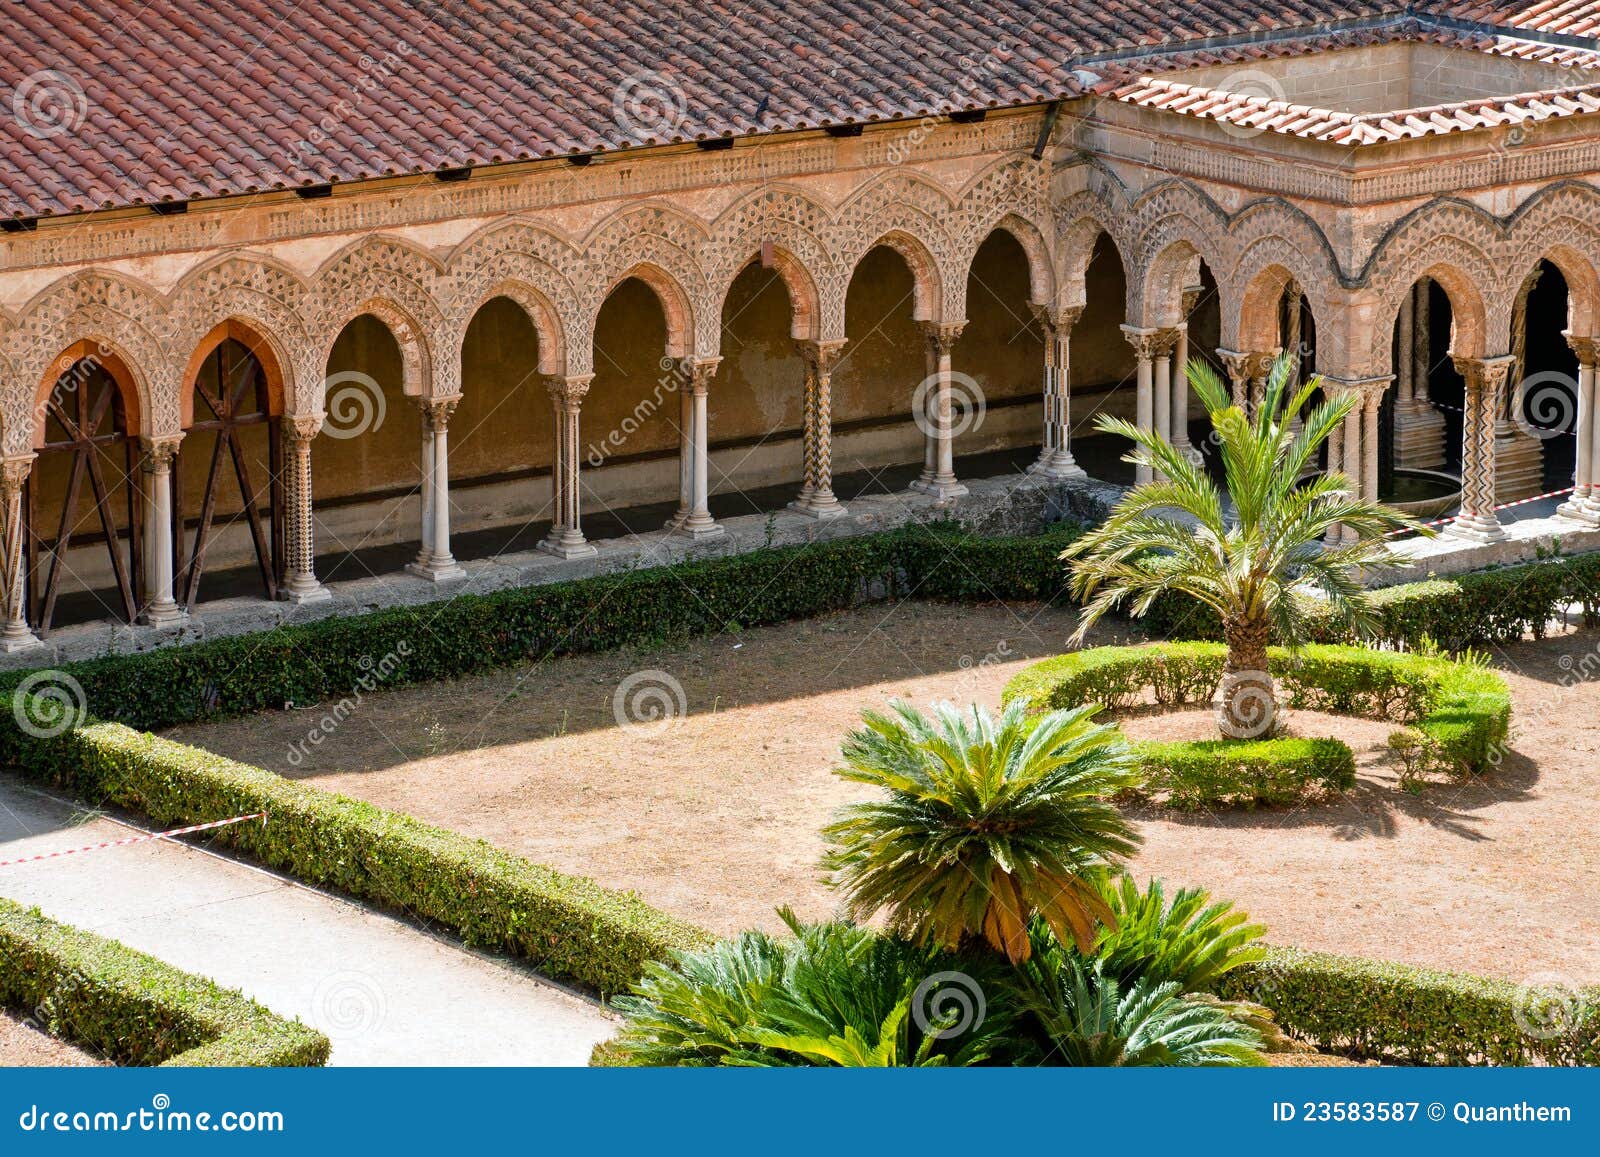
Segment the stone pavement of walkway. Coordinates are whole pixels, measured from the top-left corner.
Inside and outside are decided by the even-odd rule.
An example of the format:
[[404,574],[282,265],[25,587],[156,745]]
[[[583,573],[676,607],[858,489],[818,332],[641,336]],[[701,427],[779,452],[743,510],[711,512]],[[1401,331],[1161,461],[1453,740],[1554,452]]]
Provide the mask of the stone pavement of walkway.
[[[279,1013],[321,1028],[333,1042],[331,1065],[584,1065],[594,1044],[612,1035],[616,1022],[591,1003],[511,964],[483,957],[401,921],[321,893],[243,863],[167,840],[0,868],[0,896],[39,907],[50,917],[107,936],[252,997]],[[0,861],[129,837],[137,831],[34,792],[0,771]]]

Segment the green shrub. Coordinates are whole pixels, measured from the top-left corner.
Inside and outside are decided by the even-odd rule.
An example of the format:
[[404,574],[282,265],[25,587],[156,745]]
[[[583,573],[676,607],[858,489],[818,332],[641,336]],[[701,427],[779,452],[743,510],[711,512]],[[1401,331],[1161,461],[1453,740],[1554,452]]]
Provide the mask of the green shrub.
[[1170,743],[1147,743],[1135,745],[1146,778],[1139,795],[1163,794],[1166,806],[1178,810],[1197,810],[1209,807],[1283,806],[1334,795],[1355,786],[1355,759],[1348,745],[1333,738],[1293,739],[1282,738],[1255,741],[1214,740]]
[[[1269,659],[1290,707],[1383,720],[1415,727],[1443,765],[1455,771],[1480,772],[1498,759],[1509,729],[1510,694],[1502,678],[1479,664],[1414,653],[1376,651],[1350,646],[1310,645],[1294,656],[1275,647]],[[1170,807],[1281,805],[1353,786],[1355,761],[1348,747],[1336,739],[1262,739],[1140,744],[1138,750],[1147,775],[1144,792],[1164,794]],[[1129,647],[1103,647],[1065,654],[1034,664],[1013,677],[1003,693],[1003,702],[1026,701],[1035,712],[1088,703],[1123,712],[1151,695],[1163,707],[1209,701],[1225,664],[1226,648],[1219,643],[1185,642]]]
[[1578,990],[1535,991],[1502,980],[1295,949],[1272,948],[1265,959],[1223,976],[1219,995],[1252,1000],[1271,1008],[1282,1027],[1324,1049],[1425,1065],[1600,1065],[1600,985]]
[[0,899],[0,1005],[30,1012],[52,1033],[125,1065],[230,1066],[318,1066],[327,1062],[330,1046],[326,1036],[296,1021],[287,1021],[245,997],[110,940],[56,922],[8,900]]
[[133,731],[120,724],[90,722],[49,739],[27,739],[6,714],[0,728],[11,761],[30,775],[82,797],[130,808],[162,824],[198,823],[266,811],[266,823],[243,823],[219,830],[216,839],[304,882],[340,891],[382,907],[453,928],[469,944],[521,956],[553,977],[570,979],[604,992],[624,991],[641,973],[646,962],[707,942],[707,934],[656,910],[637,898],[527,861],[489,845],[347,797],[322,790],[182,744]]

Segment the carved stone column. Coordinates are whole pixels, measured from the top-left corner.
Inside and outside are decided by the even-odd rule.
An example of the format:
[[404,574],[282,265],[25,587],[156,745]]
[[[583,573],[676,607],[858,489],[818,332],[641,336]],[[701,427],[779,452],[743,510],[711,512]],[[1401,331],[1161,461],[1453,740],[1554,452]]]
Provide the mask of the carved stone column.
[[3,594],[5,622],[0,631],[0,652],[12,653],[41,648],[44,644],[27,624],[27,577],[25,532],[23,510],[23,493],[34,458],[30,456],[0,460],[0,532],[0,562],[3,566],[3,583],[0,590]]
[[1396,466],[1405,469],[1438,469],[1445,464],[1445,422],[1443,414],[1433,407],[1430,398],[1429,373],[1431,365],[1430,308],[1429,280],[1423,277],[1409,292],[1401,310],[1402,332],[1399,337],[1396,359],[1404,389],[1397,399],[1394,415],[1394,457]]
[[694,401],[692,389],[694,366],[692,359],[682,359],[671,363],[671,374],[679,399],[679,460],[680,488],[678,506],[668,521],[668,529],[679,530],[690,516],[693,506],[694,465]]
[[423,419],[424,441],[422,503],[422,540],[417,559],[406,568],[412,573],[434,582],[454,581],[466,577],[465,571],[457,564],[450,547],[450,513],[447,423],[460,399],[456,397],[419,399]]
[[921,416],[925,437],[925,448],[931,449],[931,478],[926,452],[923,475],[912,485],[912,489],[932,495],[941,503],[966,495],[969,490],[956,479],[953,467],[953,432],[951,386],[951,359],[954,346],[964,329],[965,321],[948,323],[924,322],[923,327],[932,371],[920,392],[925,403]]
[[1249,385],[1257,355],[1248,351],[1240,351],[1218,348],[1216,353],[1229,379],[1231,398],[1234,406],[1248,412]]
[[1500,410],[1502,394],[1515,360],[1510,354],[1487,358],[1454,357],[1454,365],[1465,381],[1465,389],[1462,467],[1462,501],[1460,514],[1447,528],[1447,533],[1479,542],[1503,541],[1506,533],[1495,515],[1495,423]]
[[185,621],[188,616],[175,600],[174,570],[172,464],[179,448],[179,437],[146,442],[143,466],[146,493],[144,554],[146,603],[142,613],[143,620],[151,626],[167,626]]
[[1565,338],[1578,359],[1578,377],[1576,425],[1576,458],[1573,493],[1558,509],[1557,513],[1593,524],[1600,524],[1600,436],[1600,415],[1597,410],[1596,383],[1596,364],[1600,357],[1600,341],[1593,337],[1581,337],[1567,333]]
[[311,460],[311,443],[321,427],[325,415],[315,413],[287,416],[282,423],[285,442],[285,488],[287,553],[287,577],[282,589],[284,599],[300,605],[331,600],[331,593],[316,578],[314,568],[313,490]]
[[804,480],[801,492],[790,508],[801,514],[821,519],[840,517],[848,512],[832,491],[831,436],[831,376],[842,358],[846,342],[842,340],[818,341],[806,340],[795,343],[805,365],[804,442]]
[[1028,468],[1029,473],[1052,479],[1070,479],[1087,477],[1085,471],[1075,462],[1070,449],[1070,334],[1084,307],[1056,309],[1035,304],[1033,310],[1044,334],[1044,374],[1043,389],[1044,417],[1042,446],[1039,459]]
[[[1350,494],[1375,502],[1378,492],[1381,402],[1385,392],[1393,379],[1388,376],[1368,378],[1343,378],[1323,376],[1324,392],[1331,399],[1353,394],[1356,402],[1339,427],[1334,430],[1328,441],[1327,472],[1344,474],[1350,484]],[[1345,527],[1336,527],[1326,536],[1329,543],[1353,539],[1354,534]]]
[[[1154,424],[1154,362],[1161,350],[1163,330],[1124,325],[1120,326],[1132,348],[1136,359],[1136,404],[1135,425],[1144,430],[1152,429]],[[1144,483],[1153,480],[1150,466],[1141,465],[1136,467],[1135,483]]]
[[723,536],[727,530],[710,516],[708,505],[709,483],[708,416],[708,398],[709,386],[720,364],[721,358],[694,361],[690,365],[689,383],[691,434],[691,477],[690,512],[675,532],[697,540]]
[[1190,446],[1189,425],[1190,391],[1187,369],[1190,358],[1188,320],[1204,290],[1203,286],[1195,285],[1183,289],[1181,302],[1184,324],[1179,327],[1179,335],[1175,352],[1171,410],[1172,440],[1175,447],[1181,451],[1187,451]]
[[590,557],[597,553],[596,547],[586,541],[581,530],[580,501],[580,408],[594,378],[594,374],[564,376],[552,376],[545,379],[546,388],[552,400],[555,420],[555,453],[552,468],[553,505],[552,525],[546,537],[539,545],[539,549],[562,558]]

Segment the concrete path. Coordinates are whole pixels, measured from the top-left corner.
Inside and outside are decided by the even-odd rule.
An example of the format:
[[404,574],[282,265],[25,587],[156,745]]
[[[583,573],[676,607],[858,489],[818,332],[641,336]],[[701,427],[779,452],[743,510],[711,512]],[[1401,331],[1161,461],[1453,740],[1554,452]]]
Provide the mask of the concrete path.
[[[282,1015],[296,1017],[324,1031],[333,1042],[332,1065],[584,1065],[594,1044],[612,1034],[616,1023],[596,1006],[512,965],[479,956],[399,921],[309,889],[242,863],[167,841],[157,841],[0,869],[0,896],[36,906],[55,919],[107,936],[249,995]],[[0,772],[0,862],[137,835],[123,823],[89,815],[27,789],[8,773]]]

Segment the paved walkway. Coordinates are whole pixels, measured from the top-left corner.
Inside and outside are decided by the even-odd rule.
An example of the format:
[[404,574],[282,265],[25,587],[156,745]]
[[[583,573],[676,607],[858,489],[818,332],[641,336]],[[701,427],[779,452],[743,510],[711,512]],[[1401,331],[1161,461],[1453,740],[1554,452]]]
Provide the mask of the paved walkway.
[[[175,843],[158,841],[0,869],[0,895],[38,907],[53,918],[111,937],[184,969],[245,992],[282,1015],[295,1016],[325,1032],[333,1042],[332,1065],[583,1065],[593,1045],[611,1034],[614,1023],[593,1005],[507,963],[486,959],[389,917],[302,887],[253,867]],[[0,861],[128,837],[136,832],[113,820],[93,817],[34,793],[0,771]]]

